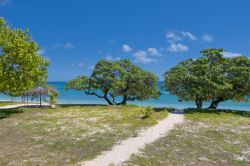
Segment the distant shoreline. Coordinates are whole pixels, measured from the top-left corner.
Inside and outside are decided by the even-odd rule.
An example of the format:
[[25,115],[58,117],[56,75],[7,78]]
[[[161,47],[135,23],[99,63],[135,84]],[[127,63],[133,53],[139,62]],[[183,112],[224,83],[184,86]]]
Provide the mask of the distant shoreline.
[[[105,101],[94,96],[88,96],[83,93],[85,92],[77,91],[73,90],[65,91],[65,86],[66,82],[48,82],[48,84],[52,85],[56,88],[60,95],[59,98],[59,103],[62,104],[102,104],[106,105],[107,104]],[[161,90],[162,94],[159,99],[151,99],[144,101],[138,101],[130,102],[127,104],[132,104],[140,106],[165,107],[178,109],[195,108],[196,107],[194,103],[192,102],[179,102],[177,97],[169,95],[169,93],[162,89]],[[250,111],[250,102],[243,102],[235,103],[231,101],[227,101],[219,104],[218,110],[219,109],[230,109],[235,110]],[[0,95],[0,101],[10,101],[11,97],[1,94]],[[204,103],[204,108],[208,107],[210,103]],[[21,98],[14,98],[15,101],[21,101]],[[160,80],[158,86],[160,87],[162,82]],[[36,101],[36,98],[35,100],[32,101]]]

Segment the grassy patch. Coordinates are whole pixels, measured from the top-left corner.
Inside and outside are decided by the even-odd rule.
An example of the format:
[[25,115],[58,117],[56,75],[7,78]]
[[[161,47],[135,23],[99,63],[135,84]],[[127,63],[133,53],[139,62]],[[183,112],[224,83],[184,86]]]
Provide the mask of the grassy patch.
[[8,117],[12,115],[13,114],[23,113],[23,111],[19,109],[17,109],[13,108],[15,109],[1,110],[0,111],[0,119],[3,119]]
[[166,136],[160,139],[154,143],[146,146],[146,148],[142,150],[140,154],[132,156],[130,160],[123,165],[157,166],[162,165],[236,165],[250,165],[250,121],[249,112],[228,111],[222,110],[217,111],[205,110],[201,111],[191,110],[187,110],[185,115],[186,119],[184,123],[179,125]]
[[103,151],[111,149],[112,146],[120,141],[132,136],[136,136],[142,128],[149,127],[156,124],[160,120],[164,119],[168,113],[166,110],[155,110],[149,118],[145,119],[141,119],[141,107],[125,106],[126,107],[118,106],[64,106],[58,109],[42,108],[23,108],[8,110],[13,112],[2,111],[1,114],[9,114],[0,121],[0,165],[72,165],[79,164],[79,162],[93,158],[98,155]]
[[20,104],[20,102],[8,101],[0,101],[0,107],[10,105]]

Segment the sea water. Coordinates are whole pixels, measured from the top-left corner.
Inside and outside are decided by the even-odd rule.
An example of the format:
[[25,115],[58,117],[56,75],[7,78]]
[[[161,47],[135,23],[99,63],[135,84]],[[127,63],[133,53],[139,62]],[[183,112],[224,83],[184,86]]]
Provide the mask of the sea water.
[[[107,104],[106,101],[95,96],[91,96],[87,95],[82,91],[68,90],[67,92],[65,89],[66,82],[50,82],[47,84],[53,85],[57,90],[60,94],[59,99],[59,103],[64,104]],[[195,102],[179,102],[178,97],[169,95],[169,93],[161,88],[161,86],[162,82],[159,82],[159,87],[161,91],[161,96],[157,99],[151,99],[144,101],[132,101],[127,103],[130,104],[134,104],[142,106],[164,107],[169,107],[181,109],[188,108],[192,108],[196,107],[194,103]],[[238,103],[230,101],[228,101],[220,103],[218,108],[222,109],[226,109],[241,110],[250,111],[250,102],[238,102]],[[0,100],[10,100],[10,97],[9,97],[5,95],[0,95]],[[209,106],[209,103],[205,103],[204,106],[205,107]],[[20,97],[19,99],[17,98],[16,100],[20,100]]]

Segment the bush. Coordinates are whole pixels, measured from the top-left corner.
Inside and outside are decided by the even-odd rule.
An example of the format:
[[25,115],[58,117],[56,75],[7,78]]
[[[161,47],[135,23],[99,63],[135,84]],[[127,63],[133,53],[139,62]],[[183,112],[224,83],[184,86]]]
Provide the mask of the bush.
[[146,106],[148,107],[144,107],[146,108],[141,110],[141,111],[143,115],[142,119],[143,118],[149,118],[153,112],[153,108],[150,106]]
[[57,102],[58,104],[58,99],[59,93],[56,91],[52,91],[49,95],[49,101],[52,108],[56,107]]

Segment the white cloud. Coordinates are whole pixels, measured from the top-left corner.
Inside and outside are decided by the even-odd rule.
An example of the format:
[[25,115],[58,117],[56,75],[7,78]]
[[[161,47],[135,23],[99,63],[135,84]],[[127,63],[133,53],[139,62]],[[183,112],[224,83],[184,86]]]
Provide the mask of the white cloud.
[[132,55],[136,58],[135,61],[135,62],[139,63],[146,64],[157,61],[154,59],[148,58],[147,54],[148,55],[149,54],[145,51],[141,50],[136,52]]
[[212,42],[214,39],[213,35],[205,34],[201,37],[202,40],[208,42]]
[[188,46],[187,46],[183,44],[178,44],[172,43],[168,49],[170,52],[184,52],[189,50]]
[[241,54],[237,53],[229,52],[227,51],[223,53],[223,56],[227,58],[238,57],[239,56],[243,56]]
[[73,46],[72,44],[68,42],[66,43],[62,46],[66,49],[70,49],[74,48],[74,44]]
[[156,48],[148,48],[149,55],[156,56],[162,56]]
[[205,34],[200,37],[200,38],[195,36],[193,33],[186,31],[182,31],[177,30],[173,31],[168,31],[170,32],[166,33],[166,36],[165,36],[168,42],[173,43],[177,43],[175,42],[181,41],[185,39],[193,41],[196,40],[200,39],[201,40],[208,42],[212,42],[214,40],[214,36],[210,34]]
[[207,42],[213,42],[214,38],[214,36],[209,34],[205,34],[201,36],[198,37],[192,33],[187,31],[182,31],[176,30],[174,31],[170,31],[167,33],[166,34],[166,38],[169,43],[168,51],[173,52],[184,52],[189,50],[189,48],[184,42],[184,44],[180,44],[180,40],[183,43],[183,42],[188,41],[193,41],[197,40],[202,41],[200,40]]
[[190,40],[197,40],[197,37],[192,34],[193,33],[187,32],[182,31],[181,34],[185,37]]
[[72,49],[76,47],[71,43],[69,42],[66,43],[58,43],[53,46],[56,48],[61,48],[68,49]]
[[45,49],[41,49],[37,51],[37,54],[44,55],[46,51]]
[[0,6],[6,6],[11,4],[11,0],[0,0]]
[[167,42],[174,42],[182,40],[182,39],[179,35],[174,32],[168,32],[165,37],[167,37],[165,38],[169,41]]
[[193,40],[197,40],[197,37],[190,32],[180,31],[177,31],[173,32],[168,32],[166,35],[166,40],[167,38],[168,42],[173,43],[180,41],[184,39]]
[[129,45],[125,44],[123,44],[122,47],[123,51],[126,52],[131,52],[132,50],[132,49]]

